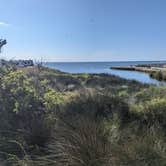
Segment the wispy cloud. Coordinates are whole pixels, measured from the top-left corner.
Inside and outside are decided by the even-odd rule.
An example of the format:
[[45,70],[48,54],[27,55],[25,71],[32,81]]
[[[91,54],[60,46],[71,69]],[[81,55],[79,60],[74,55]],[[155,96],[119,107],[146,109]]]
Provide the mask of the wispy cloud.
[[5,22],[0,21],[0,26],[4,26],[7,27],[12,25]]

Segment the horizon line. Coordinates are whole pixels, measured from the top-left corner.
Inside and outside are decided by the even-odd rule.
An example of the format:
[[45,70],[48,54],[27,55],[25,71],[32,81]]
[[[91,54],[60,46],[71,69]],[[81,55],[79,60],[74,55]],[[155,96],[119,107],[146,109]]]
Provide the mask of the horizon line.
[[166,60],[127,60],[129,61],[125,60],[115,61],[117,60],[113,61],[46,61],[42,63],[104,63],[108,62],[106,63],[113,62],[166,62]]

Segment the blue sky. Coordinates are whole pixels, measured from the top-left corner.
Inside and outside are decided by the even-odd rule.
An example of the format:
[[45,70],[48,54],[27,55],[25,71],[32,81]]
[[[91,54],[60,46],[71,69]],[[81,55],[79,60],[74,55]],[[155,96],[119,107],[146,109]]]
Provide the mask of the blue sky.
[[0,56],[7,59],[30,59],[28,58],[39,60],[43,58],[44,61],[112,61],[145,60],[166,60],[166,0],[0,0],[0,36],[7,39],[8,43],[3,49],[3,52]]

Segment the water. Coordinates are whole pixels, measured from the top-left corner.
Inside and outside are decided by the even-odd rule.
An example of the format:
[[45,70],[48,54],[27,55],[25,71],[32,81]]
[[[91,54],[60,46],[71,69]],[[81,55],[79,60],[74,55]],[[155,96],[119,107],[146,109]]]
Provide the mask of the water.
[[135,62],[131,61],[133,62],[48,62],[44,64],[46,66],[53,69],[57,69],[65,72],[74,73],[106,73],[111,74],[124,78],[132,80],[136,80],[143,83],[146,83],[158,85],[166,85],[166,83],[161,82],[154,79],[150,78],[148,74],[146,73],[136,71],[132,71],[114,70],[109,68],[112,66],[125,66],[141,64],[145,64],[160,63],[164,63],[162,62],[152,61],[146,62],[148,61],[144,61],[138,62],[140,61]]

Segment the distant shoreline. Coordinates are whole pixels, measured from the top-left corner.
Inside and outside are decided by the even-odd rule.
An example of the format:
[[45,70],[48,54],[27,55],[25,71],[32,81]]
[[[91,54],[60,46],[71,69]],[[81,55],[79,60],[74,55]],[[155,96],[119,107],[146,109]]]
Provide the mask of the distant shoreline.
[[155,63],[157,64],[142,64],[138,65],[124,66],[114,66],[110,67],[110,69],[117,70],[123,70],[136,71],[148,73],[150,76],[151,77],[156,79],[157,80],[162,81],[166,81],[166,63],[157,63],[159,64]]

